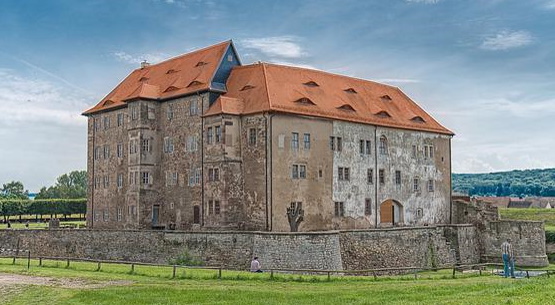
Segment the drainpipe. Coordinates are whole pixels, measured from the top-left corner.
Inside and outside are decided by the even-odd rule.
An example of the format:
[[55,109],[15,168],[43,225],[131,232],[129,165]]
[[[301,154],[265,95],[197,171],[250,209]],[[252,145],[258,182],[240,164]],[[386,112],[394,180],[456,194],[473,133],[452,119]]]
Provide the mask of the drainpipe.
[[[204,187],[205,189],[204,178],[204,132],[203,134],[204,128],[204,97],[200,95],[198,91],[197,90],[196,94],[201,103],[201,115],[200,113],[201,121],[201,131],[200,129],[201,137],[201,190],[200,221],[200,226],[203,227],[204,225],[204,198],[205,194]],[[196,173],[196,168],[195,171]]]
[[92,161],[92,186],[90,191],[91,193],[91,209],[90,218],[91,216],[90,224],[91,224],[90,228],[93,229],[94,227],[94,203],[95,181],[95,143],[96,121],[96,117],[93,117],[93,126],[92,131],[93,129],[92,136],[93,136],[92,143],[93,156]]
[[375,201],[374,199],[375,205],[375,228],[378,228],[378,182],[379,184],[378,177],[378,171],[379,173],[378,166],[378,152],[377,145],[378,147],[377,138],[377,126],[375,126],[374,133],[374,144],[375,142],[374,148],[375,152],[374,157],[375,161],[374,176],[373,174],[375,193]]
[[268,138],[272,139],[270,138],[268,134],[268,119],[267,114],[264,114],[265,122],[265,138],[266,136],[265,145],[265,178],[266,182],[265,189],[265,216],[266,220],[265,229],[267,231],[269,231],[269,210],[268,197],[269,193],[268,188],[268,150]]
[[452,193],[452,167],[451,144],[451,136],[449,139],[449,200],[449,205],[450,207],[449,212],[450,210],[449,219],[449,223],[452,224],[453,224],[452,213],[453,213],[452,208],[453,210]]

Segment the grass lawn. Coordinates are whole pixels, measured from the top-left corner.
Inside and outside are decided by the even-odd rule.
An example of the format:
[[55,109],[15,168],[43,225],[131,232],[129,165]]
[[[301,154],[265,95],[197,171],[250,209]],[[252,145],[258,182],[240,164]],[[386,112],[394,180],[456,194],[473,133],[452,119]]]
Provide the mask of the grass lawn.
[[34,261],[30,271],[25,270],[22,259],[15,265],[11,265],[11,259],[0,259],[0,273],[20,274],[35,277],[47,277],[55,280],[49,285],[31,285],[19,284],[8,286],[0,280],[0,294],[5,304],[211,304],[394,304],[548,304],[555,299],[555,278],[540,277],[529,279],[506,279],[498,276],[487,274],[481,276],[469,275],[452,279],[447,276],[449,271],[440,271],[434,276],[429,277],[424,274],[417,281],[412,277],[379,278],[375,280],[371,277],[334,277],[328,282],[326,276],[282,275],[271,281],[267,273],[257,274],[234,271],[224,271],[222,280],[214,279],[214,270],[199,270],[197,276],[182,274],[175,279],[171,279],[166,268],[155,268],[139,266],[136,270],[137,274],[128,274],[128,266],[111,265],[103,267],[101,272],[94,271],[93,264],[72,265],[67,269],[63,267],[53,268],[53,262],[48,262],[46,267],[37,267]]
[[546,227],[555,228],[555,209],[548,209],[530,208],[526,209],[514,208],[499,208],[499,211],[501,219],[516,220],[525,220],[544,221],[546,226]]
[[[33,220],[29,221],[29,229],[44,229],[48,228],[48,222],[37,222]],[[85,221],[60,221],[60,226],[62,227],[67,226],[84,227],[85,225]],[[11,223],[11,229],[25,229],[25,222],[21,222],[12,220]],[[7,229],[7,224],[3,223],[1,224],[0,225],[0,229]]]

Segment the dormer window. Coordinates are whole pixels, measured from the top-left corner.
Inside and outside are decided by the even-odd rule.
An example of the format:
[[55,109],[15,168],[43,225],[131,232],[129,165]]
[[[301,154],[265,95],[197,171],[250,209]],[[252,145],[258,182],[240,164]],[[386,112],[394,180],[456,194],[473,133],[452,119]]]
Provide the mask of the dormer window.
[[350,111],[354,112],[356,111],[351,105],[345,104],[339,107],[337,107],[337,109],[346,111]]
[[381,111],[375,114],[375,115],[381,118],[391,118],[391,116],[388,112],[384,111]]
[[244,91],[255,88],[255,86],[251,85],[247,85],[249,84],[245,85],[241,90],[240,88],[240,91]]
[[148,80],[150,78],[146,77],[144,77],[144,76],[140,78],[139,81],[139,82],[143,82]]
[[178,72],[176,71],[178,70],[170,69],[168,70],[167,70],[166,74],[170,74]]
[[115,103],[111,100],[107,100],[101,105],[104,106],[108,106],[113,104]]
[[296,104],[299,104],[309,106],[314,105],[316,104],[309,99],[304,97],[302,98],[301,98],[295,101]]
[[200,61],[194,66],[197,67],[203,66],[207,64],[207,62],[201,61]]
[[357,91],[353,88],[348,88],[343,90],[346,92],[349,93],[357,93]]
[[170,86],[163,92],[168,92],[177,90],[180,89],[174,86]]
[[393,99],[388,95],[387,94],[382,96],[379,98],[383,101],[390,101]]
[[426,122],[423,118],[419,116],[416,116],[412,118],[411,121],[418,123],[424,123]]
[[316,82],[312,81],[309,81],[303,84],[306,86],[309,87],[319,87],[319,86]]
[[204,84],[203,83],[199,81],[195,80],[193,80],[187,87],[195,86],[200,85]]

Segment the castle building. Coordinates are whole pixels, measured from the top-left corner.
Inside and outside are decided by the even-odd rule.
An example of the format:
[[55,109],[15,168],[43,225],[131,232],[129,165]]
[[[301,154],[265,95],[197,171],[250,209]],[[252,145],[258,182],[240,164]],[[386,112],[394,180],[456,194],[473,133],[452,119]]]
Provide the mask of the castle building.
[[151,65],[145,63],[131,73],[95,106],[82,113],[88,117],[88,190],[87,224],[89,228],[104,229],[250,230],[271,231],[310,231],[340,229],[362,229],[402,225],[408,226],[449,223],[451,216],[451,131],[442,126],[397,87],[316,70],[265,63],[243,65],[232,42],[228,41]]

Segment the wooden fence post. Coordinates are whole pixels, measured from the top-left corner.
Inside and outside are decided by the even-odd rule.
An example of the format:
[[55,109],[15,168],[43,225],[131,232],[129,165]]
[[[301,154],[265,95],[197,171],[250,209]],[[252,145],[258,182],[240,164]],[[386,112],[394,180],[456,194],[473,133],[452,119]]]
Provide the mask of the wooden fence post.
[[222,268],[220,265],[218,275],[218,279],[221,279],[222,275]]
[[177,266],[175,265],[173,265],[173,268],[172,279],[176,277],[176,270]]
[[30,265],[31,253],[32,252],[28,251],[27,260],[27,267],[28,271],[30,269]]
[[39,267],[42,267],[42,257],[39,257]]
[[97,267],[96,271],[100,271],[101,267],[101,263],[99,260],[97,263]]
[[135,265],[133,262],[131,265],[131,269],[130,274],[133,274],[134,273]]

